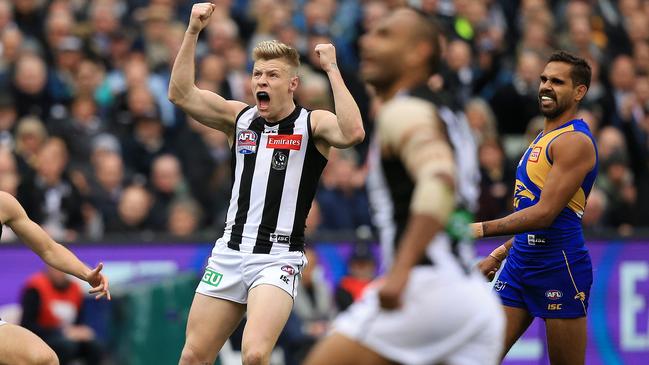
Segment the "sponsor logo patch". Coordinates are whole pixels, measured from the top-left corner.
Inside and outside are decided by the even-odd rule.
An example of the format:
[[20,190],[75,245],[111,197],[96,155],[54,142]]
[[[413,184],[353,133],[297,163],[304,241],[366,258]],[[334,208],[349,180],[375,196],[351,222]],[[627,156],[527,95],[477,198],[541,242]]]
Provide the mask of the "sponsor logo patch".
[[288,155],[283,152],[276,150],[272,158],[272,163],[271,165],[274,170],[285,170],[287,165],[288,159]]
[[266,146],[268,148],[277,149],[281,149],[300,150],[302,141],[302,135],[269,135]]
[[538,162],[542,149],[542,147],[538,146],[533,148],[532,152],[531,152],[528,160],[535,163]]
[[222,274],[217,272],[207,268],[201,280],[203,282],[209,285],[216,287],[218,287],[218,286],[222,280],[223,275]]
[[290,236],[277,234],[275,233],[271,233],[270,236],[270,241],[273,243],[281,243],[290,244]]
[[563,294],[561,291],[552,289],[554,290],[549,290],[545,292],[545,297],[551,300],[557,300],[561,298],[562,298]]
[[256,153],[258,136],[257,133],[251,130],[243,130],[238,133],[237,140],[237,152],[243,154],[251,154]]
[[548,304],[548,310],[561,310],[562,308],[562,304],[560,303],[550,303],[552,304]]
[[527,236],[528,245],[534,246],[537,244],[545,244],[546,242],[545,238],[541,237],[536,237],[535,235],[529,234]]
[[295,270],[292,266],[286,265],[281,267],[281,270],[289,274],[289,275],[293,275],[295,274]]

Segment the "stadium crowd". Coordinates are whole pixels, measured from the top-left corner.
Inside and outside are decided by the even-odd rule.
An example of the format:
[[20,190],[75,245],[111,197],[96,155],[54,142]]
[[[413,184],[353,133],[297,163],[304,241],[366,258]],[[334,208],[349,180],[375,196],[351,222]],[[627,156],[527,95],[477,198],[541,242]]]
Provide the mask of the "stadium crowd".
[[[31,217],[58,240],[100,239],[115,235],[142,235],[162,233],[181,238],[222,226],[230,187],[230,149],[225,135],[203,126],[180,112],[166,99],[170,70],[184,34],[193,0],[0,0],[0,189],[16,195]],[[216,10],[198,45],[197,86],[254,105],[249,82],[251,65],[250,50],[261,40],[278,39],[297,48],[302,54],[301,84],[296,96],[299,105],[333,110],[331,90],[313,52],[314,44],[332,42],[336,47],[345,82],[359,104],[369,136],[376,104],[358,76],[358,42],[366,30],[395,7],[408,3],[435,17],[444,29],[444,63],[429,83],[444,104],[466,119],[476,142],[481,176],[478,221],[498,218],[511,210],[515,167],[521,152],[544,126],[538,110],[539,75],[548,55],[559,47],[589,60],[594,75],[581,116],[592,128],[599,144],[600,174],[585,213],[584,225],[593,230],[612,228],[622,235],[632,234],[637,227],[649,226],[649,63],[649,1],[635,0],[522,0],[215,0]],[[320,230],[351,230],[371,225],[365,187],[367,141],[354,150],[333,152],[323,176],[312,215]],[[1,238],[12,241],[11,233]]]

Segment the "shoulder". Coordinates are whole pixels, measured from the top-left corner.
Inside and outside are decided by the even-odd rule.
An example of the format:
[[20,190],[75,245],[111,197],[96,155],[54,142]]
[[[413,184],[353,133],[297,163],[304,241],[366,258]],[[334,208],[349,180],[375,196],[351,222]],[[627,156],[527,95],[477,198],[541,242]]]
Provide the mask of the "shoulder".
[[400,145],[406,137],[415,133],[434,133],[439,129],[437,117],[437,110],[433,104],[425,100],[414,97],[400,97],[384,104],[377,116],[376,125],[379,137],[383,144],[394,145]]
[[316,137],[320,136],[322,132],[328,128],[325,126],[329,125],[332,126],[337,125],[337,118],[335,114],[327,110],[319,109],[311,110],[309,118],[311,126],[312,131]]
[[570,161],[587,161],[590,159],[595,157],[595,148],[592,139],[582,131],[575,130],[575,131],[564,133],[556,137],[549,147],[549,152],[552,156],[552,160],[555,161],[558,159]]

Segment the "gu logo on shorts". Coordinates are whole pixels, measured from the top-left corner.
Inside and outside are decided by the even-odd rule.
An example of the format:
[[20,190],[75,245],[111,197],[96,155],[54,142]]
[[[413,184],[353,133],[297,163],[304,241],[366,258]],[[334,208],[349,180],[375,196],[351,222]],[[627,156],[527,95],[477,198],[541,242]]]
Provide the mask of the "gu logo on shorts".
[[257,140],[258,138],[257,133],[251,130],[243,130],[238,133],[237,140],[237,152],[243,154],[251,154],[256,153],[257,145]]
[[266,148],[281,149],[300,150],[302,141],[302,135],[272,135],[268,137]]
[[538,146],[536,147],[534,147],[534,148],[530,154],[529,159],[530,162],[534,162],[534,163],[538,162],[542,147]]
[[275,151],[272,158],[272,168],[276,170],[285,170],[287,165],[288,160],[288,156],[283,152],[279,151]]
[[557,300],[561,298],[562,298],[563,294],[561,291],[557,290],[549,290],[545,292],[545,297],[551,300]]
[[220,284],[221,281],[223,276],[222,274],[207,268],[201,280],[203,282],[209,285],[216,287]]
[[293,275],[295,274],[295,270],[292,266],[286,265],[281,267],[281,270],[289,274],[289,275]]
[[495,291],[499,291],[503,290],[506,286],[507,283],[499,280],[498,280],[494,283],[494,287]]

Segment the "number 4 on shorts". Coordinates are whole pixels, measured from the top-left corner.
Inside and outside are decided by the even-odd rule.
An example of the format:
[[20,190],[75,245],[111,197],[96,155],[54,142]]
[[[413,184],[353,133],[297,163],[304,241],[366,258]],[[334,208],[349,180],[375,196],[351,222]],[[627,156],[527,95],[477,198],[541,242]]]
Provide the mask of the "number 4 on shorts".
[[221,281],[223,276],[222,274],[207,268],[203,276],[201,281],[209,285],[216,287],[220,284]]

